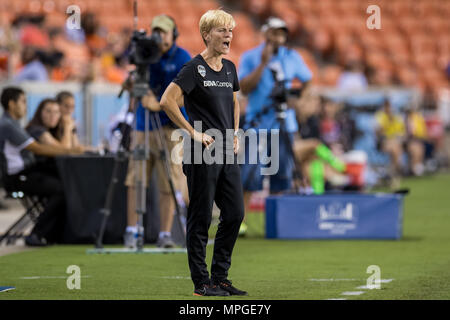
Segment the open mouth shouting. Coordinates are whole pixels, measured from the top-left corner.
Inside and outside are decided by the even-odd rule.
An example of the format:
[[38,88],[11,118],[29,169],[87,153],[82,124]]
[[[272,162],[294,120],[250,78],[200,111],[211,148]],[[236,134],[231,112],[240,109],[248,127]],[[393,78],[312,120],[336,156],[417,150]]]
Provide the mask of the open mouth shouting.
[[224,49],[225,48],[226,50],[230,49],[230,47],[231,41],[227,40],[228,41],[224,41],[222,44]]

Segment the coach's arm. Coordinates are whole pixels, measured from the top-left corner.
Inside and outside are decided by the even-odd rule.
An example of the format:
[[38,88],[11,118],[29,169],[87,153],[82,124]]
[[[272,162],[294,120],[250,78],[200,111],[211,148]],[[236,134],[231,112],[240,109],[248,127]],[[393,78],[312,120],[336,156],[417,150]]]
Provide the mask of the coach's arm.
[[[161,111],[160,101],[159,103],[151,90],[149,90],[148,94],[142,97],[141,104],[142,102],[142,106],[150,110],[151,111],[156,112]],[[184,105],[184,101],[183,96],[182,94],[181,96],[177,101],[177,105],[180,107]]]
[[167,115],[179,128],[184,129],[190,134],[193,139],[204,144],[208,149],[210,144],[214,143],[214,139],[207,134],[196,131],[184,117],[179,107],[179,103],[183,98],[183,92],[181,88],[175,83],[171,82],[164,93],[161,99],[160,104],[161,108]]

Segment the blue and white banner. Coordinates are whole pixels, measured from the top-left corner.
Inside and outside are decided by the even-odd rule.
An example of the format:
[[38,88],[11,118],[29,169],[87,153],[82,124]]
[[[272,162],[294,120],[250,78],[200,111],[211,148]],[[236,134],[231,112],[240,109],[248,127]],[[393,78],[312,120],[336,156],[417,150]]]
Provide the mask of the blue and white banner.
[[370,195],[360,194],[334,194],[330,195],[310,196],[287,195],[267,197],[266,202],[266,238],[292,239],[399,239],[402,234],[402,224],[403,196],[395,194],[374,194]]

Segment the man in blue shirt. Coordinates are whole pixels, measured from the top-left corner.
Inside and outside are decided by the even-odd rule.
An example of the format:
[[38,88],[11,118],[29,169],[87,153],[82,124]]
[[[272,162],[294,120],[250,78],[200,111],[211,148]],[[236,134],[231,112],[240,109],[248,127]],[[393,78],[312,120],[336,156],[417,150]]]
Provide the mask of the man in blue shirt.
[[[146,126],[149,131],[150,158],[147,162],[147,175],[145,183],[150,179],[153,168],[157,170],[160,208],[160,231],[157,246],[166,248],[173,247],[174,243],[171,238],[171,231],[175,206],[163,161],[159,156],[158,150],[158,131],[153,128],[149,115],[147,124],[145,120],[145,107],[151,112],[159,115],[162,127],[162,131],[169,156],[176,144],[170,138],[173,131],[177,128],[160,108],[159,101],[166,88],[176,76],[186,62],[191,59],[189,53],[175,44],[178,33],[174,20],[166,15],[160,15],[153,18],[151,25],[152,32],[158,32],[162,39],[161,50],[163,54],[158,62],[150,65],[150,90],[147,95],[143,97],[136,114],[136,132],[134,144],[144,143]],[[128,224],[124,238],[126,246],[132,248],[136,246],[137,222],[136,205],[135,174],[140,174],[140,170],[136,170],[134,161],[130,158],[129,169],[125,184],[128,188]],[[180,165],[174,164],[168,156],[171,172],[175,189],[179,191],[186,189],[186,182]],[[184,107],[180,111],[187,117]]]
[[[270,96],[276,81],[283,81],[288,88],[295,77],[302,82],[304,88],[311,79],[313,75],[299,54],[294,50],[287,48],[285,44],[287,40],[288,30],[285,22],[277,18],[269,18],[263,29],[265,39],[264,43],[244,53],[240,59],[239,76],[242,94],[248,95],[248,104],[246,108],[245,123],[257,122],[255,129],[267,129],[270,133],[271,129],[279,129],[279,123],[276,118],[275,108],[271,108],[266,112],[260,112],[274,103]],[[243,183],[245,207],[247,212],[251,193],[262,189],[263,176],[260,172],[259,164],[249,164],[247,160],[241,168],[241,174]],[[270,176],[270,193],[278,193],[291,188],[293,167],[292,162],[287,156],[280,156],[278,173]],[[292,134],[298,130],[295,113],[295,109],[287,109],[285,122],[287,131]],[[287,155],[287,147],[280,136],[279,145],[279,155]],[[271,154],[270,134],[268,133],[267,154]],[[296,101],[288,101],[288,105],[292,105]],[[250,149],[246,145],[246,153]],[[279,134],[274,132],[271,134]]]

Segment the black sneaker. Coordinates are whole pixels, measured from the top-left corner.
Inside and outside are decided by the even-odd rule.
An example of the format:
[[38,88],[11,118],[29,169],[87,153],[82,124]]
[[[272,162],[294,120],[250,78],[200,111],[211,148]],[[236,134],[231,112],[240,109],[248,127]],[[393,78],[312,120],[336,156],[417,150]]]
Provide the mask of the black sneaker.
[[245,291],[240,290],[233,286],[231,281],[226,279],[225,280],[215,281],[214,283],[221,288],[226,291],[231,295],[234,295],[245,296],[249,294]]
[[33,233],[31,234],[25,238],[25,244],[28,246],[36,246],[34,247],[43,246],[47,246],[48,244],[45,238],[42,238],[37,235],[38,234]]
[[227,291],[223,290],[220,286],[216,285],[212,285],[204,284],[200,287],[195,289],[193,295],[198,296],[228,296],[231,294]]

